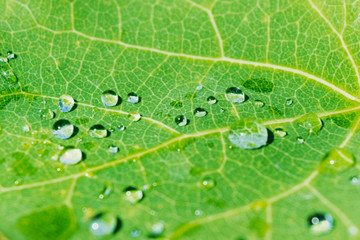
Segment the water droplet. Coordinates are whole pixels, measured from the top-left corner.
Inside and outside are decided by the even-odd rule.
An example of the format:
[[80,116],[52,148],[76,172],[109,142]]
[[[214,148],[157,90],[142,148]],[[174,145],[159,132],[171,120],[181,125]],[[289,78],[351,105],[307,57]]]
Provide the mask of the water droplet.
[[240,120],[230,129],[230,133],[228,137],[231,142],[238,147],[245,149],[254,149],[259,148],[263,146],[267,143],[268,137],[268,132],[265,126],[255,121],[249,120]]
[[18,81],[16,76],[12,69],[9,67],[0,67],[0,75],[9,83],[17,83],[17,81]]
[[108,131],[104,128],[105,127],[99,124],[92,126],[89,131],[89,135],[94,138],[104,138],[108,136]]
[[329,214],[315,213],[317,214],[311,215],[308,219],[308,223],[310,228],[310,232],[315,235],[322,235],[330,232],[334,227],[334,222],[332,216]]
[[26,133],[29,132],[30,132],[30,126],[29,125],[25,125],[22,127],[22,131]]
[[160,221],[162,222],[155,223],[151,228],[151,232],[150,237],[156,238],[163,234],[163,233],[165,229],[165,227],[164,222]]
[[110,145],[108,149],[108,153],[109,152],[113,154],[117,153],[119,150],[119,148],[118,147],[114,145]]
[[114,91],[110,90],[105,90],[101,95],[101,99],[103,104],[107,107],[112,107],[117,105],[119,100],[119,98],[117,94]]
[[48,109],[41,109],[40,111],[39,109],[40,117],[45,120],[49,120],[53,119],[55,114],[54,113],[52,110]]
[[67,147],[61,151],[59,158],[60,162],[67,165],[72,165],[76,164],[82,160],[82,153],[80,149],[72,147]]
[[213,105],[211,104],[216,104],[217,103],[217,99],[213,96],[209,96],[207,99],[208,104]]
[[335,173],[340,172],[352,166],[354,166],[355,162],[355,160],[353,156],[350,152],[343,148],[335,148],[331,150],[323,157],[323,158],[320,164],[319,169],[320,172],[331,173]]
[[303,144],[305,141],[303,138],[299,137],[297,137],[297,143],[299,144]]
[[182,127],[187,125],[188,123],[188,118],[187,120],[186,116],[183,115],[179,115],[175,118],[175,122],[177,125]]
[[236,87],[231,87],[227,89],[226,92],[225,96],[228,101],[234,103],[243,103],[246,99],[245,95],[241,89]]
[[196,88],[196,90],[202,90],[203,88],[203,86],[202,85],[198,85]]
[[90,226],[90,231],[94,236],[98,237],[102,237],[111,235],[115,233],[118,225],[119,220],[118,219],[114,214],[108,213],[100,213],[95,216],[91,221]]
[[73,135],[74,131],[74,125],[71,124],[68,120],[62,119],[63,120],[58,120],[58,121],[54,123],[53,130],[52,132],[55,137],[64,140],[69,138]]
[[137,112],[136,111],[133,111],[129,112],[128,118],[132,121],[135,122],[139,121],[141,119],[141,115]]
[[131,234],[132,239],[133,238],[136,238],[140,236],[141,235],[141,231],[138,229],[133,229],[130,234]]
[[69,95],[64,94],[64,95],[61,96],[59,100],[59,110],[62,112],[70,112],[74,106],[75,102],[73,98]]
[[123,125],[125,124],[121,124],[117,126],[118,131],[123,131],[127,128]]
[[291,105],[293,104],[293,100],[291,99],[287,99],[286,101],[286,105],[290,106]]
[[133,187],[129,187],[124,190],[124,195],[123,197],[126,202],[130,204],[134,204],[142,200],[144,196],[143,191]]
[[17,179],[14,181],[14,185],[18,186],[23,184],[23,180],[21,179]]
[[7,63],[8,62],[8,58],[0,56],[0,62]]
[[113,189],[113,187],[111,183],[107,182],[105,182],[104,185],[104,187],[102,191],[99,195],[99,199],[103,199],[107,197],[112,193]]
[[265,106],[265,103],[259,100],[255,100],[254,103],[256,107],[261,108]]
[[320,118],[315,114],[311,113],[309,113],[302,116],[295,121],[297,124],[299,126],[308,130],[309,132],[309,134],[316,134],[321,130],[322,126],[322,122]]
[[116,130],[112,127],[111,127],[107,130],[110,132],[114,132]]
[[210,178],[206,177],[202,180],[202,184],[201,182],[203,188],[207,190],[209,190],[213,188],[216,184],[215,180],[214,180]]
[[203,215],[203,211],[199,209],[196,209],[198,210],[194,210],[196,211],[194,212],[196,216],[202,216]]
[[360,175],[355,175],[357,176],[352,176],[350,179],[350,183],[354,185],[359,185],[360,183]]
[[284,129],[280,128],[275,128],[275,134],[281,137],[283,137],[287,136],[287,133]]
[[136,93],[132,92],[128,94],[128,98],[127,100],[129,103],[136,104],[140,102],[140,98]]
[[207,111],[205,109],[201,108],[196,108],[194,112],[194,115],[197,117],[203,117],[207,115]]
[[16,57],[16,56],[12,51],[8,51],[7,54],[7,59],[9,60],[17,58]]

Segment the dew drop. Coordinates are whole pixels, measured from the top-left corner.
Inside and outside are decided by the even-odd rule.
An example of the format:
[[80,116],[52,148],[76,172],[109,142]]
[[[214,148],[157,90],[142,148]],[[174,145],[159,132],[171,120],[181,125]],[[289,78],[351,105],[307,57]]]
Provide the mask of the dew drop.
[[355,162],[355,160],[353,156],[350,152],[343,148],[335,148],[331,150],[323,157],[319,167],[319,172],[330,173],[335,173],[340,172],[352,166],[354,166]]
[[103,104],[107,107],[112,107],[117,105],[119,100],[119,98],[117,94],[114,91],[110,90],[105,90],[101,95],[101,99]]
[[177,125],[182,127],[187,125],[188,123],[188,118],[187,120],[186,116],[183,115],[179,115],[175,118],[175,122]]
[[213,96],[209,96],[207,99],[208,104],[213,105],[211,104],[216,104],[217,103],[217,99]]
[[213,188],[213,186],[214,188],[216,184],[215,180],[214,180],[210,178],[207,177],[203,179],[201,185],[202,183],[202,187],[207,190],[209,190]]
[[302,116],[295,121],[297,124],[299,126],[308,130],[309,134],[316,134],[321,130],[322,126],[322,122],[320,118],[315,114],[311,113],[309,113]]
[[119,131],[123,131],[127,128],[123,125],[125,124],[121,124],[117,126],[117,130]]
[[201,108],[196,108],[194,112],[194,115],[197,117],[203,117],[207,115],[207,111],[205,109]]
[[293,104],[293,100],[291,99],[287,99],[286,101],[286,105],[290,106],[291,105]]
[[130,204],[134,204],[142,200],[144,196],[144,195],[143,191],[133,187],[129,187],[124,190],[124,194],[123,197],[126,202]]
[[299,137],[297,137],[297,143],[299,144],[303,144],[305,141],[303,138]]
[[308,223],[310,230],[310,232],[314,235],[323,235],[329,233],[334,227],[334,222],[332,216],[329,214],[317,213],[313,215],[311,215],[308,219]]
[[265,106],[265,103],[259,100],[255,100],[254,103],[256,107],[261,108]]
[[119,148],[118,147],[114,145],[110,145],[108,149],[108,153],[109,152],[113,154],[117,153],[119,150]]
[[98,195],[99,199],[103,199],[109,196],[112,192],[113,191],[113,187],[111,183],[107,182],[105,182],[104,185],[104,187],[102,191],[99,195],[99,197]]
[[129,103],[136,104],[140,102],[140,98],[136,93],[132,92],[128,94],[128,98],[127,100]]
[[201,85],[199,85],[196,87],[196,91],[197,89],[198,91],[203,89],[203,86]]
[[360,175],[355,175],[357,176],[352,176],[350,179],[350,183],[354,185],[359,185],[360,183]]
[[240,120],[230,129],[230,133],[228,137],[231,143],[238,147],[245,149],[256,149],[266,145],[268,138],[268,132],[265,126],[255,121],[249,120]]
[[246,100],[245,95],[241,89],[236,87],[231,87],[227,89],[226,92],[225,96],[228,101],[234,103],[242,103]]
[[108,132],[105,128],[105,127],[99,124],[92,126],[89,131],[89,135],[94,138],[104,138],[108,136]]
[[0,62],[7,63],[8,62],[8,58],[0,56]]
[[69,138],[73,135],[74,131],[74,125],[71,124],[68,120],[62,119],[63,120],[58,120],[58,121],[54,123],[53,130],[52,132],[55,137],[64,140]]
[[114,214],[108,213],[100,213],[93,217],[90,224],[90,231],[94,236],[98,237],[102,237],[109,236],[115,233],[118,225],[119,220],[118,219]]
[[11,68],[10,67],[4,68],[6,67],[0,67],[0,75],[9,83],[17,83],[18,80],[15,74]]
[[154,237],[154,238],[158,237],[164,233],[165,227],[164,222],[160,221],[162,222],[155,223],[151,228],[151,232],[150,237]]
[[194,214],[197,216],[202,216],[203,215],[203,211],[199,209],[195,210]]
[[141,231],[138,229],[133,229],[130,234],[132,238],[136,238],[140,236],[141,235]]
[[287,133],[284,129],[280,128],[275,128],[275,134],[281,137],[283,137],[287,136]]
[[141,115],[137,112],[135,111],[131,111],[130,113],[129,111],[128,117],[131,121],[136,122],[140,120],[141,119]]
[[17,58],[16,57],[16,56],[12,51],[8,51],[7,54],[7,59],[9,60]]
[[21,179],[17,179],[14,181],[14,185],[18,186],[23,184],[23,180]]
[[25,125],[22,127],[22,131],[26,133],[30,132],[30,126],[29,125]]
[[60,154],[59,159],[61,163],[68,165],[72,165],[76,164],[82,160],[82,153],[80,149],[72,147],[65,147]]
[[49,120],[53,119],[55,115],[53,111],[49,109],[41,109],[40,111],[39,109],[40,117],[45,120]]
[[73,98],[69,95],[64,94],[64,95],[61,96],[59,100],[59,110],[62,112],[69,112],[73,109],[75,102]]

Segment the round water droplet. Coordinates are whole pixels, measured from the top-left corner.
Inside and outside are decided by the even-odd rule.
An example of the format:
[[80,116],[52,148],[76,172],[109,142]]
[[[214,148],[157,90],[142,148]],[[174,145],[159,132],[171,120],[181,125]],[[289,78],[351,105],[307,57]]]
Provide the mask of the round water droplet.
[[64,140],[69,138],[73,135],[74,131],[74,127],[68,120],[62,119],[63,120],[58,120],[58,121],[54,123],[53,130],[52,132],[55,137]]
[[164,233],[165,227],[164,223],[161,221],[162,222],[155,223],[151,228],[151,232],[150,237],[156,238],[157,237],[158,237]]
[[107,182],[105,182],[104,185],[104,187],[102,191],[99,195],[99,199],[103,199],[107,197],[112,193],[113,189],[113,187],[111,183]]
[[9,60],[17,58],[16,57],[16,56],[12,51],[8,51],[7,54],[7,59]]
[[131,234],[132,239],[133,238],[136,238],[140,236],[141,235],[141,231],[138,229],[133,229],[130,234]]
[[142,200],[144,196],[143,191],[133,187],[129,187],[124,190],[124,193],[123,197],[126,202],[130,204],[134,204]]
[[64,95],[61,96],[59,100],[59,110],[62,112],[69,112],[73,109],[75,102],[73,98],[69,95],[64,94]]
[[136,93],[132,92],[128,94],[128,98],[127,100],[129,103],[136,104],[140,102],[140,98]]
[[139,121],[141,119],[141,115],[137,112],[136,111],[133,111],[129,112],[128,118],[132,121],[135,122]]
[[211,104],[216,104],[217,103],[217,99],[213,96],[209,96],[207,99],[208,104],[213,105]]
[[76,164],[82,160],[82,153],[80,149],[72,147],[65,147],[60,154],[59,159],[61,163],[68,165],[72,165]]
[[359,185],[360,183],[360,175],[355,175],[357,176],[352,176],[350,179],[350,183],[354,185]]
[[322,122],[320,118],[315,114],[311,113],[309,113],[302,116],[295,121],[297,124],[299,126],[308,130],[309,134],[316,134],[321,130],[322,126]]
[[175,119],[175,123],[179,126],[186,126],[188,123],[188,119],[183,115],[178,115]]
[[265,103],[259,100],[255,100],[254,103],[256,107],[261,108],[265,106]]
[[203,179],[201,185],[202,183],[202,187],[207,190],[209,190],[213,188],[213,186],[214,188],[216,184],[215,180],[214,180],[210,178],[207,177]]
[[203,88],[203,86],[202,85],[198,85],[196,88],[196,90],[202,90]]
[[283,137],[287,136],[287,133],[284,129],[280,128],[275,128],[275,134],[281,137]]
[[110,90],[105,90],[101,95],[101,99],[103,104],[107,107],[112,107],[117,105],[119,100],[119,98],[117,94],[114,91]]
[[8,58],[0,56],[0,62],[7,63],[8,62]]
[[[4,67],[0,67],[0,76],[1,76],[9,83],[17,83],[18,80],[15,74],[12,69],[8,66]],[[5,58],[6,60],[8,59],[6,58]]]
[[319,172],[331,173],[335,173],[340,172],[350,167],[355,165],[355,160],[353,156],[350,152],[343,148],[335,148],[331,150],[323,157],[319,167]]
[[195,210],[194,214],[197,216],[202,216],[203,215],[203,211],[199,209]]
[[122,124],[121,124],[117,126],[118,131],[123,131],[127,128]]
[[239,120],[231,129],[228,137],[231,143],[238,147],[245,149],[256,149],[266,145],[268,138],[268,132],[265,126],[255,121],[249,120]]
[[30,126],[28,125],[24,125],[22,128],[23,132],[28,133],[26,132],[30,132]]
[[108,153],[109,152],[113,154],[117,153],[119,150],[119,148],[118,147],[114,145],[110,145],[108,149]]
[[312,215],[308,218],[308,222],[310,230],[311,233],[315,235],[321,235],[329,233],[334,227],[334,222],[332,216],[329,214],[317,213],[313,215]]
[[17,179],[14,181],[14,185],[18,186],[23,184],[23,180],[21,179]]
[[45,120],[49,120],[53,119],[55,114],[54,113],[54,112],[49,109],[42,109],[38,112],[40,113],[40,117]]
[[286,105],[290,106],[291,105],[293,104],[293,100],[291,99],[287,99],[286,101]]
[[118,219],[114,214],[108,213],[100,213],[95,216],[91,221],[90,226],[90,231],[94,236],[98,237],[102,237],[111,235],[115,233],[118,225],[119,220]]
[[231,87],[226,90],[225,96],[228,101],[234,103],[243,103],[246,99],[245,95],[241,89],[236,87]]
[[104,127],[104,126],[98,124],[93,126],[92,126],[89,131],[89,135],[94,138],[104,138],[108,136],[108,132]]
[[197,117],[203,117],[207,115],[207,111],[205,109],[201,108],[196,108],[194,112],[194,115]]
[[299,144],[303,144],[305,141],[303,138],[299,137],[297,137],[297,143]]

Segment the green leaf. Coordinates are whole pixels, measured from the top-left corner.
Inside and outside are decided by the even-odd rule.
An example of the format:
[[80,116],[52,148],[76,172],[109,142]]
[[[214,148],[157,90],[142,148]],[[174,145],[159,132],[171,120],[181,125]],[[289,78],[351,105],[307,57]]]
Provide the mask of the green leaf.
[[[0,176],[0,239],[97,239],[96,235],[110,234],[107,238],[124,239],[359,239],[360,215],[357,209],[360,190],[360,169],[356,161],[360,159],[360,93],[360,19],[360,1],[352,0],[257,1],[233,0],[49,0],[1,0],[0,5]],[[59,111],[59,97],[65,94],[73,97],[76,103],[69,112]],[[58,120],[75,125],[60,133]],[[105,107],[101,97],[106,90],[109,95],[103,98],[109,101]],[[96,132],[97,139],[89,135],[90,127]],[[7,57],[7,51],[15,52],[16,58]],[[245,150],[241,141],[250,141]],[[193,114],[200,107],[203,114]]]

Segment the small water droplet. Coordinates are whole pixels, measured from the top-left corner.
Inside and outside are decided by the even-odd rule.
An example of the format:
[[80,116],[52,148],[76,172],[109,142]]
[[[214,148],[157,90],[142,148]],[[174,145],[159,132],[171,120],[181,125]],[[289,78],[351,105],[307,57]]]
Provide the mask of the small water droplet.
[[194,210],[196,211],[194,212],[196,216],[202,216],[203,215],[203,211],[199,209],[196,209],[198,210]]
[[121,124],[117,126],[118,131],[123,131],[127,128],[123,125],[125,124]]
[[201,85],[199,85],[196,87],[196,91],[197,89],[198,91],[203,89],[203,86]]
[[17,58],[16,57],[16,56],[12,51],[8,51],[7,54],[7,59],[9,60]]
[[225,96],[228,101],[234,103],[243,103],[246,99],[245,95],[241,89],[236,87],[231,87],[226,90]]
[[360,183],[360,175],[355,175],[357,176],[352,176],[350,179],[350,183],[354,185],[359,185]]
[[[17,83],[17,81],[18,81],[16,76],[12,69],[8,66],[6,67],[0,67],[0,75],[9,83]],[[6,57],[5,59],[7,59]]]
[[133,229],[130,234],[131,234],[132,239],[133,238],[136,238],[140,236],[141,235],[141,231],[138,229]]
[[207,115],[207,111],[205,109],[201,108],[196,108],[194,112],[194,115],[197,117],[203,117]]
[[261,108],[265,106],[265,103],[259,100],[255,100],[254,103],[256,107]]
[[303,138],[299,137],[297,137],[297,143],[299,144],[303,144],[305,141]]
[[7,63],[8,62],[8,58],[0,56],[0,62]]
[[268,138],[268,132],[265,126],[255,121],[249,120],[240,120],[230,129],[230,133],[228,137],[231,142],[236,146],[245,149],[256,149],[266,145]]
[[75,102],[73,98],[69,95],[64,94],[64,95],[61,96],[59,100],[59,110],[62,112],[69,112],[73,109]]
[[59,159],[61,163],[68,165],[72,165],[76,164],[82,160],[82,153],[80,149],[72,147],[65,147],[60,154]]
[[69,138],[73,135],[74,131],[74,125],[71,124],[68,120],[62,119],[54,123],[53,130],[52,132],[55,137],[64,140]]
[[353,156],[350,152],[343,148],[335,148],[331,150],[323,157],[319,167],[319,172],[331,173],[335,173],[340,172],[352,166],[354,166],[355,162],[355,160]]
[[287,133],[284,129],[280,128],[275,128],[275,134],[281,137],[283,137],[287,136]]
[[111,127],[107,130],[110,132],[114,132],[115,130],[115,128]]
[[141,115],[137,112],[135,111],[131,111],[130,113],[129,111],[128,117],[131,121],[136,122],[140,120],[141,119]]
[[14,181],[14,185],[18,186],[23,184],[23,180],[21,179],[17,179]]
[[113,154],[117,153],[119,150],[119,148],[118,147],[114,145],[110,145],[108,149],[108,153],[109,152]]
[[99,199],[103,199],[109,196],[112,192],[113,191],[113,187],[111,183],[107,182],[105,182],[104,185],[104,187],[102,191],[99,195],[99,197],[98,195]]
[[25,125],[22,127],[22,131],[26,133],[29,132],[30,132],[30,126],[29,125]]
[[142,200],[144,196],[144,195],[143,191],[133,187],[129,187],[124,190],[124,195],[123,197],[126,202],[130,204],[134,204]]
[[136,93],[132,92],[128,94],[128,98],[127,100],[129,103],[136,104],[140,102],[140,98]]
[[188,123],[188,118],[187,120],[186,116],[183,115],[179,115],[175,118],[175,122],[177,125],[182,127],[187,125]]
[[150,237],[156,238],[163,234],[165,229],[165,227],[164,222],[160,221],[162,222],[155,223],[151,228],[151,232]]
[[213,188],[213,186],[214,188],[216,184],[215,180],[212,179],[208,177],[206,177],[202,180],[202,184],[201,182],[203,188],[207,190],[209,190]]
[[49,120],[53,119],[55,115],[53,111],[49,109],[41,109],[40,111],[39,109],[40,117],[45,120]]
[[309,113],[302,116],[295,121],[297,124],[299,126],[308,130],[309,132],[309,134],[316,134],[321,130],[322,126],[322,122],[320,118],[315,114],[311,113]]
[[321,235],[329,233],[334,227],[334,222],[332,216],[329,214],[317,213],[313,215],[312,215],[308,218],[308,222],[310,230],[311,233],[315,235]]
[[108,213],[100,213],[93,217],[90,224],[90,231],[94,236],[99,237],[109,236],[115,233],[118,225],[119,220],[118,219],[114,214]]
[[114,91],[110,90],[105,90],[101,95],[101,99],[103,104],[107,107],[112,107],[117,105],[119,100],[119,98],[117,94]]
[[209,96],[207,99],[208,104],[213,105],[211,104],[216,104],[217,103],[217,99],[213,96]]
[[293,100],[291,99],[287,99],[286,101],[286,105],[290,106],[291,105],[293,104]]
[[104,138],[108,136],[108,132],[105,128],[105,127],[99,124],[95,124],[97,125],[92,126],[89,131],[89,135],[94,138]]

